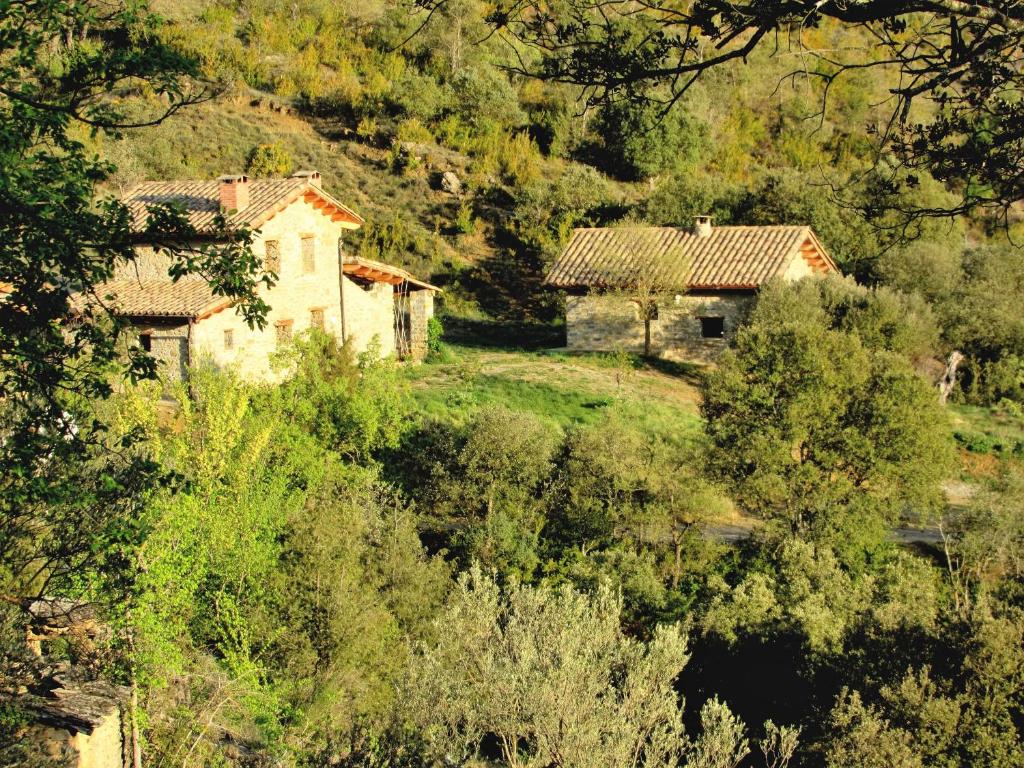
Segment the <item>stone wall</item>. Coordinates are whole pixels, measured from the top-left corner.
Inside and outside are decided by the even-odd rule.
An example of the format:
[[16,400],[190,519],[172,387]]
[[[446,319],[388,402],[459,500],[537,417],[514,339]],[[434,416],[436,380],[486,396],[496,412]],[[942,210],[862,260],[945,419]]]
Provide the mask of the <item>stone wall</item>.
[[[698,362],[713,362],[724,349],[737,328],[744,322],[754,302],[754,295],[750,292],[669,295],[659,300],[657,318],[651,321],[651,353],[670,360]],[[587,295],[566,297],[567,348],[582,351],[625,351],[640,354],[644,351],[645,327],[637,304],[624,295]],[[725,336],[721,338],[703,338],[701,317],[723,318]]]
[[427,352],[429,320],[434,316],[434,292],[429,290],[419,290],[410,293],[408,299],[408,326],[407,330],[409,343],[408,354],[408,359],[415,361],[421,361],[427,357]]
[[394,287],[389,283],[356,281],[345,276],[344,289],[345,327],[346,338],[356,353],[364,352],[375,339],[382,357],[396,354],[395,319],[395,298]]
[[141,319],[136,322],[135,331],[138,336],[148,335],[150,342],[150,352],[159,362],[159,374],[165,382],[172,383],[182,380],[189,360],[188,339],[188,323],[177,320],[162,322],[155,319]]
[[[165,361],[169,379],[181,378],[185,361],[208,360],[220,367],[232,369],[250,381],[276,381],[284,372],[274,370],[271,360],[280,345],[279,328],[288,328],[293,339],[321,320],[325,332],[342,339],[342,302],[345,313],[344,333],[357,353],[365,351],[376,339],[382,356],[395,355],[394,288],[388,283],[366,283],[341,274],[339,264],[339,239],[346,230],[301,199],[272,218],[260,229],[253,243],[253,252],[265,258],[268,241],[277,241],[280,260],[277,282],[272,289],[260,288],[260,294],[270,308],[265,329],[249,328],[231,307],[198,319],[192,327],[191,350],[187,342],[187,325],[178,326],[174,333],[152,333],[153,353]],[[144,246],[137,249],[137,263],[119,267],[117,279],[167,279],[169,259]],[[307,271],[303,262],[302,238],[312,236],[315,243],[314,270]],[[138,329],[143,332],[148,327],[139,322]]]
[[[260,288],[260,294],[270,308],[265,329],[249,328],[233,309],[228,308],[198,320],[193,329],[194,360],[207,359],[222,367],[234,369],[241,377],[254,381],[274,381],[281,375],[272,368],[271,359],[279,347],[279,326],[289,326],[292,338],[311,328],[314,309],[322,317],[325,331],[340,338],[341,330],[338,241],[344,229],[315,209],[310,203],[299,200],[272,218],[262,227],[253,243],[253,252],[265,258],[267,241],[277,241],[280,261],[277,282],[272,289]],[[314,269],[310,272],[305,271],[302,254],[302,239],[305,235],[314,237]]]

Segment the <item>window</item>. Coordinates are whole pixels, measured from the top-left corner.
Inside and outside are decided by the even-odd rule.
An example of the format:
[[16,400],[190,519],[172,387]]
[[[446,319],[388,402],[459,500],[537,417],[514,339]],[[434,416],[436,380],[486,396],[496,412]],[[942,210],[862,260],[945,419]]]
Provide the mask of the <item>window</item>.
[[311,273],[315,271],[315,238],[310,235],[306,235],[301,238],[301,250],[302,256],[303,272],[307,274]]
[[281,266],[280,255],[280,243],[276,240],[269,240],[265,242],[265,252],[264,267],[265,271],[279,274]]
[[233,330],[229,329],[224,331],[224,349],[229,350],[233,349],[234,343]]
[[284,320],[275,323],[275,327],[277,344],[280,345],[284,344],[290,341],[292,337],[293,320]]
[[152,351],[152,335],[148,333],[144,333],[139,335],[139,343],[143,350],[148,353]]
[[324,320],[324,309],[312,309],[310,312],[310,327],[315,328],[323,331],[325,327]]
[[724,317],[700,317],[701,327],[701,336],[704,338],[724,338],[725,334],[724,321]]

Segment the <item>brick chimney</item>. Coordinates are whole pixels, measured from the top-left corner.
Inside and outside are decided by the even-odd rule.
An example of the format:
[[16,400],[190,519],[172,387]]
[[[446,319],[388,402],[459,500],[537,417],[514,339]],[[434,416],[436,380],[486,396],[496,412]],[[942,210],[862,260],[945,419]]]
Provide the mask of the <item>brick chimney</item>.
[[249,178],[244,175],[224,175],[219,178],[219,199],[221,210],[225,212],[240,212],[246,209],[249,203]]
[[317,188],[321,188],[321,177],[318,171],[314,170],[300,170],[292,173],[292,178],[299,178],[306,179],[309,184]]
[[702,238],[710,236],[712,231],[712,217],[709,215],[701,215],[695,217],[693,231],[694,235]]

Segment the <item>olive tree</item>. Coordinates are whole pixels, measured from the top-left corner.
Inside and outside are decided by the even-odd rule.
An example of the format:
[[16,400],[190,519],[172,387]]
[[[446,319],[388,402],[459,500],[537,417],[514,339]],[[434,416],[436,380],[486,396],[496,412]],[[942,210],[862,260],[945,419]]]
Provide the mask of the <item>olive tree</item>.
[[458,764],[483,754],[489,736],[496,741],[502,762],[509,766],[678,766],[685,748],[681,703],[672,683],[687,661],[686,643],[678,626],[659,626],[648,643],[627,637],[620,627],[621,599],[605,586],[590,597],[565,586],[558,590],[512,584],[506,590],[475,568],[463,576],[436,625],[437,643],[424,649],[418,663],[413,666],[408,690],[409,716],[437,758]]

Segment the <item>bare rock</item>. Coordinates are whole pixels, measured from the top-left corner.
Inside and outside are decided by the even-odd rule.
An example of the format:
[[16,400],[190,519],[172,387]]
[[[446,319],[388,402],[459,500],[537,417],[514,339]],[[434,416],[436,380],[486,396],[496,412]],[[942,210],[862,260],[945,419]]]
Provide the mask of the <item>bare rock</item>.
[[442,174],[440,185],[443,191],[453,195],[458,195],[462,193],[463,189],[462,183],[458,176],[453,171],[447,171]]

